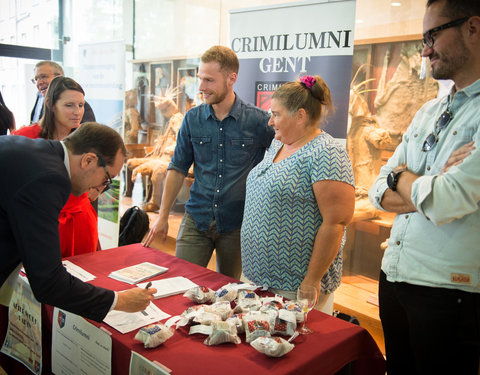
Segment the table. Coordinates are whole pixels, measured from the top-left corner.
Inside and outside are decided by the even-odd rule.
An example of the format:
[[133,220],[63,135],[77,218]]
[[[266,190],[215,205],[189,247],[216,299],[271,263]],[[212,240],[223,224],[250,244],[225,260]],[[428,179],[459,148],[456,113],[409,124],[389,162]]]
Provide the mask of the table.
[[[309,325],[316,333],[306,336],[301,336],[294,340],[295,348],[282,358],[270,358],[258,352],[245,342],[243,334],[241,344],[224,344],[216,346],[203,345],[205,335],[188,335],[187,329],[178,329],[173,337],[155,349],[144,349],[143,344],[134,340],[135,331],[122,335],[111,327],[105,324],[92,323],[112,332],[112,374],[128,374],[131,349],[152,361],[156,360],[172,370],[172,374],[267,374],[335,374],[351,362],[352,374],[365,375],[385,374],[385,361],[375,342],[365,329],[314,310],[309,313]],[[125,290],[129,285],[107,277],[110,272],[145,261],[155,263],[169,268],[168,272],[152,279],[159,279],[180,276],[184,276],[199,285],[209,287],[215,290],[224,285],[235,280],[228,277],[151,248],[144,248],[140,243],[117,248],[68,258],[72,262],[97,276],[92,284],[116,290]],[[164,311],[174,316],[180,314],[194,303],[180,295],[155,300],[155,304]],[[50,348],[45,347],[51,334],[53,307],[44,305],[42,316],[44,336],[44,373],[49,373],[50,363]],[[1,330],[5,330],[4,323],[0,317]],[[21,364],[15,371],[15,375],[22,368]]]

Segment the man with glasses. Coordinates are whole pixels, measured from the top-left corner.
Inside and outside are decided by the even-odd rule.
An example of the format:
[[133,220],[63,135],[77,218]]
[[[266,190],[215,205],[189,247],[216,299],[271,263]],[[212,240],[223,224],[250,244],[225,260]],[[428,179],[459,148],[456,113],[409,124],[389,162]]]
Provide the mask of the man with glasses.
[[[43,115],[44,98],[50,83],[56,76],[64,76],[63,68],[56,62],[46,60],[48,61],[41,61],[36,64],[34,71],[34,77],[32,81],[36,86],[38,90],[35,103],[31,113],[31,123],[36,123]],[[95,116],[91,107],[86,101],[84,107],[84,114],[81,120],[81,123],[88,122],[95,122]]]
[[[38,301],[58,307],[90,319],[100,322],[111,309],[132,312],[144,310],[153,298],[154,289],[146,289],[135,288],[119,293],[87,284],[72,276],[62,267],[58,223],[58,215],[71,193],[78,196],[93,188],[101,189],[111,183],[111,177],[118,174],[122,168],[127,151],[120,136],[114,129],[95,123],[86,123],[62,141],[35,139],[18,136],[0,137],[0,174],[6,183],[0,184],[0,302],[8,305],[9,297],[5,287],[7,278],[13,281],[17,278],[22,263],[33,292]],[[6,314],[5,309],[0,306],[0,314]]]
[[379,289],[380,316],[384,330],[388,374],[478,374],[480,350],[480,152],[476,146],[480,141],[480,0],[428,0],[423,23],[423,56],[430,59],[433,78],[454,80],[450,95],[427,102],[417,113],[392,157],[382,169],[370,192],[370,201],[379,209],[397,213],[382,262]]

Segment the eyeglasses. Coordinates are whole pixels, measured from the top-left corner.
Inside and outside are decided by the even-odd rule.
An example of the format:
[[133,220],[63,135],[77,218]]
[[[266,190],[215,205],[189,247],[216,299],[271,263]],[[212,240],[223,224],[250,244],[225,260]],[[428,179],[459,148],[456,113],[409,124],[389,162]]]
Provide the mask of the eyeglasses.
[[107,180],[103,182],[103,184],[101,185],[105,186],[104,190],[102,191],[104,192],[110,189],[110,188],[113,183],[113,181],[107,169],[106,170],[106,165],[102,157],[98,154],[96,154],[99,160],[101,165],[104,169],[106,174]]
[[423,144],[422,151],[427,152],[433,149],[433,148],[437,143],[439,138],[439,134],[443,128],[445,128],[448,124],[453,118],[453,114],[447,109],[440,116],[435,125],[434,131],[428,135]]
[[[38,76],[36,76],[30,80],[34,84],[41,80],[44,81],[48,80],[52,75],[42,74]],[[54,77],[60,76],[60,74],[55,74],[57,73],[53,74]]]
[[429,30],[423,34],[423,43],[430,48],[432,47],[435,41],[434,38],[433,34],[438,32],[439,31],[458,26],[466,22],[470,17],[464,17],[444,24]]

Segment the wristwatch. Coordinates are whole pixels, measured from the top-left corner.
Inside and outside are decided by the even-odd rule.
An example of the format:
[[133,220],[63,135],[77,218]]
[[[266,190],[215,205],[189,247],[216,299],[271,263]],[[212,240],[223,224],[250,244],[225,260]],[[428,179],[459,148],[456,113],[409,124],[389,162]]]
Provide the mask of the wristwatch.
[[400,174],[407,170],[406,168],[399,168],[391,171],[387,176],[387,186],[393,191],[397,191],[397,185],[399,178]]

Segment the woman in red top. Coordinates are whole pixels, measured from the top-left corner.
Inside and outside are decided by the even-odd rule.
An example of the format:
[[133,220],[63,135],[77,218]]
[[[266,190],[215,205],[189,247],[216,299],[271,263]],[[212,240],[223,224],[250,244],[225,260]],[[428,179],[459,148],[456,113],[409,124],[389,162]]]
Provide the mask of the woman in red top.
[[[11,133],[13,135],[20,135],[32,138],[38,138],[62,140],[79,126],[84,112],[84,92],[81,86],[72,79],[62,76],[57,76],[50,84],[45,99],[44,115],[38,123],[23,127]],[[59,228],[62,257],[97,251],[98,244],[97,215],[89,200],[95,200],[102,191],[93,188],[88,192],[78,197],[71,194],[59,217]]]

